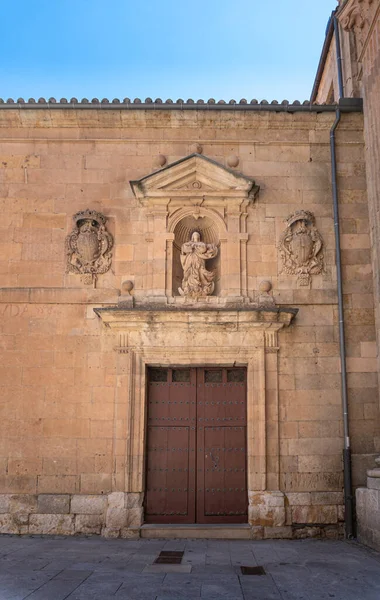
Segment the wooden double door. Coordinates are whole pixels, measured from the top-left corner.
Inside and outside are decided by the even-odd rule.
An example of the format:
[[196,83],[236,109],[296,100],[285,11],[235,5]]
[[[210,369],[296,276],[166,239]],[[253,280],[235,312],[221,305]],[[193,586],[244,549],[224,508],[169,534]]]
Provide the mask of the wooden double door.
[[146,523],[238,523],[247,522],[247,512],[248,504],[246,466],[246,368],[210,368],[148,368],[148,408],[145,519]]

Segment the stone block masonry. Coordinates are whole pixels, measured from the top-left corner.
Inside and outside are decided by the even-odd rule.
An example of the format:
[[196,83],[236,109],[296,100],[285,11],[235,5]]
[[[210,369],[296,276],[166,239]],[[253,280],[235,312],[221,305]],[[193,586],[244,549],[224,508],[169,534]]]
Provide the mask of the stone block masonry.
[[[86,534],[100,534],[106,537],[128,537],[138,530],[142,520],[142,494],[111,493],[107,495],[45,494],[33,495],[0,495],[0,533],[13,534],[46,534],[63,535]],[[124,533],[125,528],[130,531]]]
[[[114,492],[106,495],[50,494],[28,495],[0,494],[0,534],[69,535],[100,535],[107,538],[131,538],[140,536],[140,528],[143,523],[143,494]],[[343,534],[343,499],[341,493],[295,493],[285,494],[278,492],[266,493],[250,493],[249,521],[252,539],[298,539],[311,537],[340,538]]]
[[358,526],[358,539],[363,543],[380,551],[380,458],[376,458],[377,468],[372,468],[367,471],[367,486],[356,489],[356,499]]
[[[0,109],[0,196],[2,240],[0,249],[0,531],[4,533],[95,534],[111,537],[135,537],[143,520],[146,464],[146,368],[150,366],[243,366],[247,368],[247,505],[252,537],[336,536],[342,533],[342,431],[336,274],[329,149],[329,134],[335,112],[220,111],[209,106],[207,110],[110,110],[98,109]],[[365,485],[366,471],[380,447],[376,338],[370,232],[366,191],[362,114],[343,113],[337,143],[351,436],[355,487]],[[73,214],[89,209],[105,216],[107,229],[114,241],[111,268],[97,276],[96,287],[85,284],[75,272],[67,273],[66,236],[73,231]],[[177,291],[181,284],[178,236],[199,226],[205,235],[217,235],[218,255],[215,270],[215,291],[202,306],[188,306]],[[298,236],[309,242],[306,273],[301,272]],[[76,261],[74,244],[70,260]]]

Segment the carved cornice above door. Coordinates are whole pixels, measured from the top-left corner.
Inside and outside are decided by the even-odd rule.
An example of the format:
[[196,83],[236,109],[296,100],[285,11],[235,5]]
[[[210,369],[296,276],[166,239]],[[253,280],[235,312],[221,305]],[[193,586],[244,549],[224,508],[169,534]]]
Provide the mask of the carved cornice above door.
[[154,173],[135,181],[130,182],[133,193],[143,206],[150,206],[160,204],[162,199],[166,203],[172,203],[179,200],[182,206],[186,205],[197,205],[206,200],[216,199],[220,202],[221,198],[233,198],[254,200],[258,192],[259,188],[253,179],[236,172],[211,159],[199,154],[194,153]]
[[[219,332],[227,336],[237,333],[246,340],[249,330],[276,332],[283,327],[289,326],[298,312],[298,308],[280,308],[276,307],[268,308],[250,308],[239,310],[223,309],[215,310],[179,310],[175,308],[157,309],[128,309],[115,307],[95,308],[94,311],[106,327],[118,331],[138,331],[148,336],[153,335],[154,345],[166,347],[172,345],[176,346],[186,344],[185,339],[189,335],[193,342],[199,343],[199,336],[208,335],[212,332]],[[268,346],[278,345],[271,342],[272,338],[262,338],[262,345],[266,341]],[[239,336],[237,345],[243,346],[245,341]],[[210,342],[211,346],[215,348],[215,339],[211,337]],[[175,329],[175,336],[171,336]]]

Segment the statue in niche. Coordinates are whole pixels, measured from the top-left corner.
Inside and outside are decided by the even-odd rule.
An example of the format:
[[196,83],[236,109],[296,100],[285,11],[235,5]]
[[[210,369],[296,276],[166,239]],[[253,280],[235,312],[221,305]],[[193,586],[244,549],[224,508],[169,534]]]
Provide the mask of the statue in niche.
[[106,217],[100,213],[89,209],[76,213],[73,218],[75,225],[74,230],[66,237],[67,272],[80,274],[82,282],[86,285],[91,285],[95,286],[98,274],[102,274],[108,271],[111,265],[112,257],[111,251],[113,244],[113,239],[110,233],[105,229]]
[[205,261],[216,257],[218,253],[218,247],[214,244],[207,244],[201,241],[201,237],[199,231],[194,231],[191,236],[191,240],[182,244],[180,258],[183,270],[182,288],[178,288],[180,295],[187,298],[196,299],[202,298],[211,295],[214,290],[214,281],[215,273],[207,270],[205,267]]
[[298,282],[300,286],[309,286],[312,274],[319,274],[323,271],[324,265],[324,258],[322,252],[323,241],[321,236],[315,225],[315,216],[309,211],[298,210],[287,218],[287,227],[281,236],[279,244],[279,249],[283,265],[283,271],[288,274],[298,275]]

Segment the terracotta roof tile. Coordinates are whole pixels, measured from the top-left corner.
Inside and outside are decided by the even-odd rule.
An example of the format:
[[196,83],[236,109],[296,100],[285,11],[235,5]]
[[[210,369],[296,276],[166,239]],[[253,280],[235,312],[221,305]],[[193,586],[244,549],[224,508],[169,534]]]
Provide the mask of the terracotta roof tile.
[[[7,108],[62,108],[70,104],[76,108],[106,108],[158,109],[197,109],[204,110],[209,108],[227,110],[266,110],[280,112],[312,111],[317,113],[319,109],[326,111],[336,110],[337,104],[327,105],[311,104],[309,100],[302,101],[296,100],[292,102],[285,100],[280,102],[276,100],[269,101],[263,98],[260,102],[256,99],[248,100],[243,98],[238,101],[234,99],[227,101],[210,98],[206,101],[202,99],[195,100],[190,98],[185,101],[180,98],[175,101],[171,99],[163,100],[159,98],[153,99],[149,97],[144,100],[137,98],[133,99],[127,98],[122,99],[115,98],[111,100],[104,98],[100,100],[96,98],[91,99],[83,98],[79,100],[75,97],[57,99],[53,97],[46,99],[41,97],[36,101],[33,97],[26,100],[22,98],[15,100],[11,98],[5,100],[0,98],[0,109]],[[352,102],[352,105],[343,107],[348,112],[361,110],[360,102]]]

